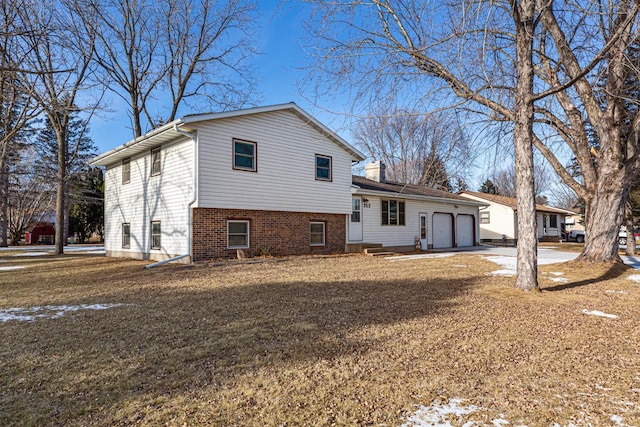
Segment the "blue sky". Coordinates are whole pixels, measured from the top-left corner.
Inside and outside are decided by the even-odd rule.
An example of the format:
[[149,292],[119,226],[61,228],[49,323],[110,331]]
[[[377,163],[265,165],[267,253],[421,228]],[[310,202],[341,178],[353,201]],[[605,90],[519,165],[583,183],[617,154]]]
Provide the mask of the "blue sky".
[[[295,102],[301,107],[330,127],[335,118],[322,110],[330,106],[314,106],[299,93],[297,84],[306,72],[301,68],[309,62],[300,41],[303,35],[303,25],[307,18],[308,5],[299,1],[261,0],[259,4],[260,20],[257,25],[259,55],[254,58],[253,62],[258,80],[257,92],[261,97],[260,105],[268,105],[291,102]],[[127,105],[113,94],[107,94],[110,102],[109,112],[103,111],[91,121],[92,136],[98,147],[100,153],[107,151],[132,139],[130,121],[127,115]],[[334,128],[339,133],[348,140],[348,135]],[[194,111],[200,113],[206,111]]]

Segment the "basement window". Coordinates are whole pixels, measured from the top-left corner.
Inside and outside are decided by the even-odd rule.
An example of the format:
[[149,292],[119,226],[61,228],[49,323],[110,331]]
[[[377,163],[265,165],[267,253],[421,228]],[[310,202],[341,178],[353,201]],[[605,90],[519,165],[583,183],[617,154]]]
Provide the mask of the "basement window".
[[249,236],[250,230],[249,221],[243,220],[244,221],[232,220],[228,220],[227,223],[227,247],[230,249],[238,249],[249,248]]
[[325,246],[325,222],[310,222],[310,246]]

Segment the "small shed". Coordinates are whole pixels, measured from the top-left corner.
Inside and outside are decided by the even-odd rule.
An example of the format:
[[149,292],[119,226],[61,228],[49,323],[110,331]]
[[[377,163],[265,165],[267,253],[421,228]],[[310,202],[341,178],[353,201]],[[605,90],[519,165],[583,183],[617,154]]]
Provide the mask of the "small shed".
[[53,244],[55,239],[55,230],[54,226],[50,223],[37,223],[31,231],[31,235],[30,244]]

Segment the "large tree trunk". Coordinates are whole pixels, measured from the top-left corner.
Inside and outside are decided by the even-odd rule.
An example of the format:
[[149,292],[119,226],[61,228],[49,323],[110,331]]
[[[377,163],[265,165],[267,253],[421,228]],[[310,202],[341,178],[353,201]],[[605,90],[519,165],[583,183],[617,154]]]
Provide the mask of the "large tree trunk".
[[607,175],[609,179],[599,179],[597,188],[592,199],[587,205],[585,219],[585,248],[575,261],[598,262],[603,263],[622,262],[618,252],[618,233],[623,214],[626,188],[624,175],[622,169],[608,173],[607,164],[601,164],[598,173]]
[[533,120],[534,116],[533,99],[533,45],[535,1],[531,0],[522,0],[519,5],[515,1],[512,7],[517,30],[516,37],[516,65],[517,69],[516,100],[514,119],[514,131],[516,182],[518,226],[517,265],[517,274],[515,287],[528,291],[539,290],[537,279],[537,226],[536,222],[533,153]]
[[9,179],[6,166],[6,162],[2,161],[0,164],[0,187],[1,191],[0,210],[0,247],[8,247],[8,226],[9,220],[8,216],[9,194]]
[[66,177],[66,156],[67,152],[66,147],[66,131],[56,129],[56,134],[58,141],[58,154],[57,165],[58,167],[56,179],[57,190],[56,191],[56,213],[55,236],[55,254],[60,255],[64,253],[65,235],[65,211]]

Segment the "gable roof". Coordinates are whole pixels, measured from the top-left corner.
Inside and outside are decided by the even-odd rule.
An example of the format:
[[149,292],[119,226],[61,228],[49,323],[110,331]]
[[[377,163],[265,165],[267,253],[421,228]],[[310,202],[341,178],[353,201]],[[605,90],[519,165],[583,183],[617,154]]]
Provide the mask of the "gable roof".
[[342,138],[297,105],[293,102],[289,103],[243,109],[225,112],[188,115],[170,122],[113,149],[97,156],[90,161],[91,166],[106,166],[150,149],[156,146],[184,137],[184,133],[190,131],[189,125],[201,122],[279,111],[289,111],[295,114],[307,124],[338,145],[350,154],[353,160],[360,161],[365,159],[365,155],[348,143]]
[[387,196],[411,199],[426,200],[454,203],[477,206],[486,206],[486,203],[479,202],[444,191],[423,185],[417,185],[392,182],[379,182],[360,176],[352,175],[352,183],[359,194],[385,195]]
[[[517,199],[505,196],[470,191],[468,190],[464,190],[457,193],[461,195],[465,194],[489,201],[491,202],[500,204],[511,208],[515,211],[517,211]],[[572,212],[562,209],[552,207],[545,205],[540,204],[536,204],[536,211],[561,214],[564,215],[569,215],[573,214]]]

